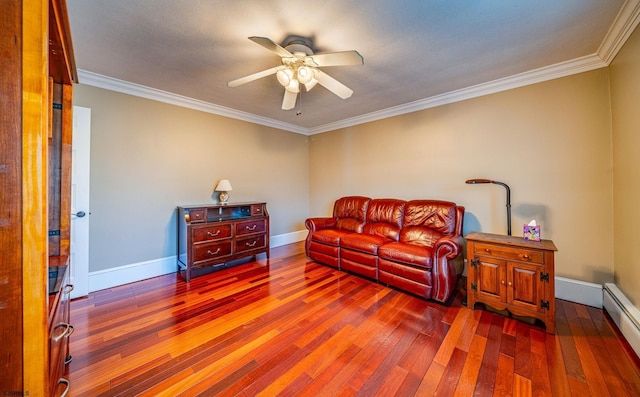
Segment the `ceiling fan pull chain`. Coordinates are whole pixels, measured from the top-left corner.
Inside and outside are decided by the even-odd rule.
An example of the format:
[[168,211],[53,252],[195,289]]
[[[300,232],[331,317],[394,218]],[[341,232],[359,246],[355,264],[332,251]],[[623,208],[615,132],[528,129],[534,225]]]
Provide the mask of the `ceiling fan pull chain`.
[[302,90],[303,92],[302,88],[299,93],[298,108],[296,115],[299,116],[302,114]]

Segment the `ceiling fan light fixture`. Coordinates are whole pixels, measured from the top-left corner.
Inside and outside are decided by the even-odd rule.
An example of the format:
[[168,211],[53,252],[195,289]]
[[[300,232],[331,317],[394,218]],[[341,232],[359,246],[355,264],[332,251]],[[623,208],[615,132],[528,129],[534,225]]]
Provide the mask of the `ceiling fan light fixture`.
[[315,85],[319,84],[342,99],[347,99],[353,94],[352,90],[323,71],[322,67],[337,66],[362,65],[364,61],[362,56],[355,50],[316,54],[311,50],[312,39],[290,35],[291,40],[287,39],[287,44],[283,47],[272,40],[264,37],[252,36],[248,38],[281,58],[281,65],[228,82],[228,87],[236,87],[261,78],[275,74],[279,83],[284,87],[285,91],[282,106],[282,110],[289,110],[295,107],[300,89],[300,84],[304,85],[306,91],[310,91]]
[[286,88],[287,87],[292,83],[293,78],[294,74],[292,70],[290,68],[287,68],[280,70],[276,73],[277,79],[280,84]]
[[298,80],[294,79],[291,79],[289,84],[284,88],[288,91],[290,91],[296,93],[300,92],[299,88],[299,84]]
[[313,73],[312,69],[306,66],[302,66],[297,69],[297,79],[300,83],[305,84],[309,83],[313,78]]

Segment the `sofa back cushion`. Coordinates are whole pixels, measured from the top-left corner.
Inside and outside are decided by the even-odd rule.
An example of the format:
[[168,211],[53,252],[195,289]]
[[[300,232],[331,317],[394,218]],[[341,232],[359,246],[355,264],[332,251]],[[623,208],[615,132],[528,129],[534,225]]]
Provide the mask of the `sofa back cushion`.
[[398,240],[404,212],[406,201],[394,199],[372,199],[369,204],[366,217],[366,223],[363,229],[363,233],[367,234],[376,235],[396,241]]
[[438,239],[445,235],[449,235],[454,234],[456,225],[456,204],[452,202],[435,200],[414,200],[407,202],[405,207],[402,228],[400,234],[399,241],[423,246],[432,247]]
[[363,196],[350,196],[346,197],[343,197],[337,200],[334,205],[333,216],[336,220],[336,228],[342,230],[354,232],[362,232],[365,223],[368,206],[371,199]]

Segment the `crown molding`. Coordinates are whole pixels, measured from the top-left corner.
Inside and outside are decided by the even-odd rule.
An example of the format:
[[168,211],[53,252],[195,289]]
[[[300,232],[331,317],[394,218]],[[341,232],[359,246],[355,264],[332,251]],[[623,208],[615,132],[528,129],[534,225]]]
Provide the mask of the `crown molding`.
[[78,73],[81,83],[118,92],[141,97],[231,118],[305,135],[312,135],[366,123],[478,97],[588,71],[608,66],[599,56],[595,54],[508,77],[442,94],[355,117],[350,118],[312,128],[306,128],[217,105],[187,97],[94,73],[79,69]]
[[628,38],[633,32],[640,22],[640,0],[627,0],[623,5],[601,44],[597,52],[601,59],[608,65],[611,63]]
[[79,83],[144,98],[218,115],[278,129],[308,135],[308,129],[303,127],[259,116],[249,113],[180,95],[106,76],[80,69],[78,69]]
[[324,125],[310,129],[310,135],[316,134],[347,127],[405,114],[478,97],[542,82],[592,70],[608,66],[596,54],[541,68],[531,71],[442,94],[355,117]]
[[640,22],[640,0],[626,0],[596,53],[590,55],[485,83],[449,92],[412,102],[311,128],[307,128],[191,98],[79,69],[78,74],[81,83],[118,92],[141,97],[235,119],[304,135],[312,135],[366,123],[491,94],[593,70],[608,66]]

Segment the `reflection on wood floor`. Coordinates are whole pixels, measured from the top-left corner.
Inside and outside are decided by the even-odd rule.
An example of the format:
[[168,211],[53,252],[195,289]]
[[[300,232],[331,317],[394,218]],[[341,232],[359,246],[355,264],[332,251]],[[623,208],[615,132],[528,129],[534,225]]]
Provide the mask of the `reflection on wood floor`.
[[557,335],[547,334],[543,328],[483,310],[471,310],[461,305],[463,290],[447,305],[430,302],[384,286],[310,261],[304,254],[302,242],[272,249],[270,262],[263,258],[193,279],[188,285],[176,273],[89,294],[88,298],[72,301],[71,319],[76,331],[71,338],[72,362],[68,365],[72,396],[252,396],[256,395],[371,396],[453,395],[466,396],[640,396],[640,367],[635,355],[621,339],[602,310],[557,300]]

